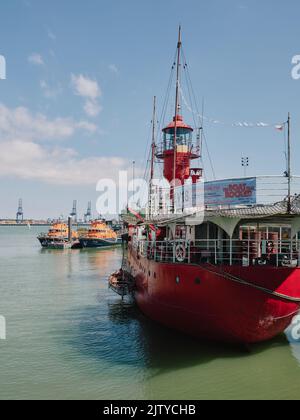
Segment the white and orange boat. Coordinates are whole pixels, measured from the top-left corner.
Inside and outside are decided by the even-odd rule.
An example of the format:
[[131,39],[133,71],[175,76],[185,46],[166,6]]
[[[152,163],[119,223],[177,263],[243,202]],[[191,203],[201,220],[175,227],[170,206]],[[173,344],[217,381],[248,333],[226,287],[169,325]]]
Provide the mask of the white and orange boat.
[[119,245],[123,242],[122,241],[114,230],[110,228],[104,220],[99,220],[92,222],[88,231],[79,238],[80,244],[82,248],[96,248],[109,247]]
[[37,239],[38,239],[40,243],[43,248],[54,249],[58,249],[77,248],[81,245],[78,239],[78,233],[72,229],[72,227],[65,223],[60,221],[52,224],[51,228],[49,229],[48,233],[44,234],[44,233],[40,234]]

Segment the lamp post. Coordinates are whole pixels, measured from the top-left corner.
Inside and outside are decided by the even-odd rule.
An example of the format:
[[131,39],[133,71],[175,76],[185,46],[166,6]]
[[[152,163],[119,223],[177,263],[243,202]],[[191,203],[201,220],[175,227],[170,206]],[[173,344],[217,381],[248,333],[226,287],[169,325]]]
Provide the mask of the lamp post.
[[242,166],[244,169],[244,177],[248,176],[247,175],[247,169],[249,166],[249,157],[242,157],[241,162]]

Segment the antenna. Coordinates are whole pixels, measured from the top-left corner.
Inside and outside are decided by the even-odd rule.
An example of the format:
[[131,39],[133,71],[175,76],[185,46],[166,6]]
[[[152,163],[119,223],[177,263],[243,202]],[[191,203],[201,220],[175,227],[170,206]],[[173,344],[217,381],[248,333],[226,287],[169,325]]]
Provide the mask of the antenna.
[[175,214],[175,189],[176,171],[177,151],[176,146],[177,148],[177,123],[180,107],[179,91],[180,83],[180,71],[181,61],[180,63],[181,55],[181,49],[182,45],[181,34],[181,24],[179,27],[179,31],[177,49],[177,63],[176,84],[176,88],[175,111],[175,115],[174,138],[174,143],[173,147],[174,151],[173,172],[173,192],[172,196],[173,202],[173,211]]
[[202,111],[201,124],[200,131],[199,148],[199,158],[202,158],[203,139],[204,121],[204,117],[205,101],[203,97],[202,104]]
[[16,216],[16,222],[19,223],[23,222],[24,218],[23,207],[23,203],[22,199],[19,199],[18,208],[18,210]]
[[180,89],[180,77],[181,57],[181,49],[182,45],[181,34],[181,26],[179,26],[179,31],[177,49],[177,62],[176,67],[177,65],[176,82],[176,91],[175,116],[176,118],[179,114],[180,106],[180,97],[179,93]]
[[156,141],[155,137],[156,123],[156,96],[154,96],[153,106],[153,110],[152,129],[152,146],[151,165],[151,181],[153,180],[154,176],[154,165],[155,155]]
[[154,163],[155,159],[156,143],[155,133],[156,127],[156,96],[154,96],[153,107],[152,131],[152,135],[151,158],[151,168],[150,179],[149,198],[150,210],[150,214],[151,216],[152,202],[152,196],[153,190],[152,192],[154,173]]
[[292,177],[291,166],[291,120],[290,113],[288,113],[288,122],[287,120],[288,128],[288,167],[287,171],[288,183],[288,198],[287,211],[289,215],[291,212],[291,181]]

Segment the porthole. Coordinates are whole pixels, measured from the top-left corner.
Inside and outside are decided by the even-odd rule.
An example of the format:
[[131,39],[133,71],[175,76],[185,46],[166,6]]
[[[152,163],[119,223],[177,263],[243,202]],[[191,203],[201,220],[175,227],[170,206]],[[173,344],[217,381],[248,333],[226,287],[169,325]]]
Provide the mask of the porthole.
[[178,275],[176,278],[176,284],[179,285],[180,283],[180,278]]
[[195,280],[195,284],[198,285],[202,284],[201,283],[201,282],[200,278],[196,278]]

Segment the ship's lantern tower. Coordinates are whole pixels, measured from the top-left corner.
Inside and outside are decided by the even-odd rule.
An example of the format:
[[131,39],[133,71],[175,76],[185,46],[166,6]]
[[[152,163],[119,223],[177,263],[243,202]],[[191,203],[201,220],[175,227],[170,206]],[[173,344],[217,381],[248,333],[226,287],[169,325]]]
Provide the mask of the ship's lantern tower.
[[[177,115],[169,125],[163,129],[163,142],[161,150],[157,154],[157,158],[164,160],[164,177],[171,183],[174,179],[174,178],[184,184],[185,180],[190,179],[190,161],[194,159],[198,159],[199,155],[194,148],[193,141],[193,128],[188,125],[183,121],[183,116]],[[176,132],[176,142],[174,141]]]
[[[182,197],[184,197],[184,186],[186,180],[191,179],[194,184],[202,177],[202,168],[191,169],[191,161],[199,159],[201,155],[201,137],[197,135],[197,142],[193,138],[193,128],[184,121],[181,110],[181,99],[182,94],[181,83],[181,68],[182,70],[181,55],[182,46],[181,37],[181,28],[180,26],[177,48],[177,61],[173,64],[172,72],[176,68],[176,82],[175,109],[173,121],[162,130],[162,140],[160,144],[153,147],[156,151],[155,156],[161,161],[163,161],[164,169],[163,168],[164,177],[170,184],[170,198],[172,202],[171,208],[175,213],[175,188],[182,186]],[[186,63],[183,68],[186,69]]]

